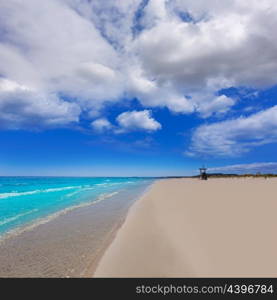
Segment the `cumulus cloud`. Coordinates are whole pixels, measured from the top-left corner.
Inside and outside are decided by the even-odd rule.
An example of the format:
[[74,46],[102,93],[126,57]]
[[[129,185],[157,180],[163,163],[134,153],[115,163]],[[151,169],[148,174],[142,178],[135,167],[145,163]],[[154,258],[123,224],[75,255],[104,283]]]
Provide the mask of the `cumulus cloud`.
[[196,109],[203,118],[206,118],[212,116],[213,114],[218,115],[222,115],[226,113],[236,102],[235,100],[224,95],[218,96],[207,95],[209,94],[205,95],[198,95],[196,101],[195,99],[195,103]]
[[277,105],[246,117],[241,117],[237,119],[228,120],[200,126],[194,131],[192,138],[192,143],[189,150],[186,154],[191,155],[208,155],[231,156],[239,155],[250,151],[254,146],[258,146],[275,142],[277,141]]
[[70,123],[78,122],[80,110],[76,104],[67,102],[59,98],[54,94],[45,95],[44,93],[26,87],[15,82],[4,79],[0,79],[0,129],[15,129],[32,127],[34,129],[40,129],[46,127],[55,127],[67,125]]
[[16,82],[40,93],[44,94],[46,98],[51,95],[57,95],[62,94],[75,100],[76,104],[83,110],[94,109],[101,106],[105,101],[115,101],[122,93],[122,78],[119,68],[120,63],[119,55],[101,34],[94,24],[71,8],[65,1],[55,0],[50,0],[39,3],[34,0],[24,1],[13,0],[6,2],[0,1],[0,9],[3,16],[0,21],[1,34],[0,51],[0,75],[8,80]]
[[94,120],[91,124],[92,128],[97,132],[101,133],[101,132],[109,130],[113,128],[113,125],[105,118],[102,118]]
[[140,100],[141,104],[147,107],[167,107],[171,111],[175,113],[193,113],[195,110],[195,104],[186,97],[180,93],[169,87],[164,87],[158,86],[157,82],[151,80],[144,76],[141,68],[137,67],[133,67],[132,72],[129,73],[129,87],[128,89],[129,95],[134,95]]
[[[220,4],[217,0],[208,1],[159,1],[151,0],[146,8],[144,19],[145,29],[140,35],[135,44],[140,62],[143,67],[144,77],[153,80],[162,95],[164,89],[174,94],[190,95],[191,112],[198,111],[202,116],[206,117],[223,110],[227,112],[236,102],[231,99],[220,99],[215,96],[218,90],[234,86],[249,86],[258,88],[276,84],[277,67],[276,52],[276,41],[270,38],[270,28],[277,28],[276,8],[275,1],[268,0],[264,1],[224,1]],[[180,17],[186,13],[191,17],[186,20]],[[145,102],[153,103],[153,96]],[[202,95],[198,97],[201,90]],[[201,101],[208,98],[208,101]]]
[[[216,0],[211,0],[208,4],[203,1],[196,1],[202,5],[194,4],[195,1],[159,1],[166,11],[166,15],[157,19],[160,20],[150,28],[142,33],[137,41],[137,46],[140,50],[139,54],[147,72],[162,82],[170,81],[182,90],[192,90],[201,88],[216,89],[230,85],[244,84],[249,85],[269,85],[273,83],[272,75],[276,75],[276,64],[273,60],[276,56],[276,43],[266,35],[272,27],[276,27],[277,23],[275,2],[270,0],[264,1],[251,1],[224,1],[220,6]],[[190,12],[195,19],[204,16],[197,22],[182,22],[178,17],[178,12]],[[152,18],[156,17],[156,10],[151,10]],[[273,63],[268,66],[268,62]]]
[[[105,118],[101,118],[94,120],[91,124],[91,126],[95,132],[100,133],[109,131],[117,134],[129,132],[134,131],[146,131],[151,132],[161,129],[161,124],[154,119],[151,115],[151,111],[147,110],[141,111],[130,111],[124,112],[118,115],[116,119],[117,124],[113,125],[109,120]],[[150,141],[149,137],[144,141]]]
[[116,118],[120,128],[117,131],[118,133],[131,131],[142,130],[151,131],[155,131],[161,129],[161,124],[154,119],[151,115],[151,112],[148,110],[144,110],[142,111],[130,111],[122,113]]
[[261,163],[241,164],[231,165],[219,167],[212,168],[208,168],[209,172],[213,172],[232,173],[242,174],[249,173],[259,173],[257,172],[264,173],[277,173],[277,163],[275,162],[261,162]]
[[[271,37],[277,26],[277,8],[275,0],[228,0],[224,1],[186,0],[126,0],[122,1],[102,0],[87,1],[73,0],[22,1],[18,0],[0,1],[1,18],[0,23],[0,77],[25,87],[24,101],[31,107],[44,102],[56,106],[59,117],[43,119],[45,124],[61,124],[76,121],[83,111],[89,117],[104,109],[106,104],[136,98],[145,108],[156,107],[165,107],[174,113],[190,114],[195,113],[204,118],[225,114],[235,106],[236,100],[223,96],[218,96],[218,91],[224,88],[246,86],[258,89],[276,84],[277,72],[277,40]],[[0,98],[13,103],[14,112],[22,122],[17,122],[16,128],[27,124],[25,110],[21,110],[19,101],[15,94],[6,92]],[[1,115],[1,122],[7,124],[7,115]],[[60,95],[70,99],[70,103],[61,99]]]

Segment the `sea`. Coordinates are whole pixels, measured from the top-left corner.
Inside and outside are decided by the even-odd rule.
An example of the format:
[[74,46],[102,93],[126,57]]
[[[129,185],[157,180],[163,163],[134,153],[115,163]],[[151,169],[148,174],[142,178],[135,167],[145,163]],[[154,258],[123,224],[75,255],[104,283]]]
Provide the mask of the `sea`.
[[132,191],[143,191],[153,183],[154,178],[121,177],[0,177],[0,238],[2,238],[8,233],[20,231],[20,229],[29,227],[42,222],[46,222],[50,220],[77,208],[88,206],[104,201],[108,202],[114,197],[127,192],[132,193]]

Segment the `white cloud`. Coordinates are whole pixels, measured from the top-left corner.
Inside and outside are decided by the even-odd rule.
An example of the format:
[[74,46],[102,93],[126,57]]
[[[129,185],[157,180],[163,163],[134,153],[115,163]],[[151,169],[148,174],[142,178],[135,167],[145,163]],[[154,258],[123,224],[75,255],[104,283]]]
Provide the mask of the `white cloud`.
[[40,129],[44,127],[55,127],[67,125],[71,123],[78,122],[79,118],[80,110],[76,104],[63,101],[53,94],[48,94],[46,95],[38,91],[30,89],[22,85],[20,85],[15,82],[4,79],[0,79],[0,129],[12,129],[27,128]]
[[151,115],[151,111],[147,110],[141,111],[130,111],[124,112],[118,115],[116,119],[118,125],[113,125],[110,121],[105,118],[100,118],[95,120],[91,123],[91,127],[97,132],[100,133],[108,131],[111,131],[118,134],[133,131],[155,131],[161,129],[161,124],[154,119]]
[[104,131],[109,130],[113,128],[113,125],[105,118],[102,118],[94,120],[91,124],[92,127],[95,131],[100,133]]
[[143,130],[150,131],[155,131],[161,129],[161,124],[151,117],[151,112],[148,110],[145,110],[141,111],[131,111],[125,112],[120,114],[116,119],[119,125],[119,129],[116,131],[119,133],[129,131]]
[[235,100],[224,95],[219,96],[207,95],[197,95],[194,99],[196,107],[196,111],[199,112],[202,117],[205,118],[209,117],[214,114],[219,115],[221,115],[227,112],[236,102]]
[[[142,100],[144,105],[165,105],[174,112],[174,98],[166,95],[189,95],[188,105],[177,111],[186,113],[197,112],[203,117],[208,117],[214,114],[226,113],[235,104],[235,100],[223,96],[219,97],[215,96],[218,90],[232,86],[251,86],[257,88],[276,84],[277,67],[276,58],[276,42],[268,38],[270,34],[270,28],[277,28],[276,12],[277,8],[272,0],[260,1],[242,1],[233,0],[220,2],[215,0],[209,1],[161,1],[150,0],[149,4],[145,9],[144,21],[145,29],[134,43],[134,47],[138,54],[144,80],[149,79],[157,92],[153,94],[153,88],[144,90]],[[189,13],[196,22],[183,22],[179,16],[182,13]],[[156,93],[165,96],[166,100],[162,98],[157,98]]]
[[261,162],[261,163],[241,164],[231,165],[219,167],[211,168],[208,169],[209,172],[213,172],[232,173],[242,174],[249,173],[258,173],[256,172],[265,173],[277,173],[277,162]]
[[104,101],[116,101],[123,92],[123,83],[122,76],[119,70],[120,66],[119,54],[114,49],[103,37],[94,24],[71,8],[64,1],[56,0],[48,0],[40,3],[35,0],[24,1],[12,0],[7,2],[1,1],[0,6],[2,17],[0,21],[1,34],[0,51],[0,75],[19,84],[38,91],[46,95],[60,93],[72,98],[85,110],[101,106]]
[[[116,102],[136,97],[145,108],[154,107],[166,107],[174,113],[183,113],[187,114],[197,112],[199,116],[206,118],[215,115],[227,113],[235,104],[235,100],[222,96],[217,96],[220,89],[232,86],[249,86],[257,89],[277,84],[277,40],[272,38],[272,34],[277,28],[277,8],[275,0],[228,0],[224,1],[186,0],[151,0],[143,6],[141,0],[91,1],[69,0],[25,1],[11,0],[0,2],[1,17],[0,22],[1,39],[0,44],[0,76],[33,92],[25,92],[24,101],[29,101],[31,108],[35,97],[40,103],[50,101],[52,106],[57,106],[57,111],[63,111],[62,121],[53,123],[69,123],[65,120],[76,120],[77,113],[86,112],[88,116],[93,116],[103,109],[108,102]],[[71,109],[73,104],[60,100],[60,94],[75,102],[76,113],[72,113]],[[16,105],[17,98],[10,98],[14,103],[13,108],[17,116],[22,112]],[[188,22],[179,17],[183,14],[190,14],[192,22]],[[140,18],[136,16],[140,9]],[[9,97],[16,97],[11,92]],[[6,93],[2,98],[8,99]],[[22,118],[27,118],[23,113]],[[16,127],[20,127],[20,121]]]
[[135,14],[139,7],[141,0],[104,0],[106,1],[98,0],[89,1],[71,0],[60,0],[63,2],[68,3],[71,8],[78,12],[79,15],[86,19],[90,22],[100,31],[103,36],[109,40],[118,51],[122,50],[131,42],[133,38],[132,34],[134,22],[134,18]]
[[208,155],[231,156],[235,156],[250,151],[254,146],[258,146],[275,142],[277,141],[277,105],[270,108],[251,115],[247,117],[241,117],[237,119],[229,120],[201,126],[196,129],[192,137],[192,143],[188,152],[186,153],[189,155]]
[[[213,95],[222,88],[227,88],[231,86],[243,86],[262,87],[276,84],[277,67],[276,52],[276,41],[268,37],[272,28],[277,28],[277,9],[275,1],[268,0],[264,1],[224,1],[220,4],[216,1],[162,1],[166,15],[158,13],[154,8],[146,12],[152,15],[144,18],[157,20],[152,24],[146,22],[149,26],[141,34],[135,42],[137,52],[145,74],[150,78],[154,78],[156,83],[161,90],[166,89],[175,93],[190,95],[192,104],[196,102],[200,112],[206,110],[207,104],[200,101],[194,94],[200,91],[204,94]],[[179,12],[188,12],[199,22],[182,22],[178,16]],[[223,108],[227,111],[231,107],[230,102]],[[212,105],[216,112],[217,106]],[[149,5],[157,1],[152,0]],[[219,105],[219,110],[223,109]]]

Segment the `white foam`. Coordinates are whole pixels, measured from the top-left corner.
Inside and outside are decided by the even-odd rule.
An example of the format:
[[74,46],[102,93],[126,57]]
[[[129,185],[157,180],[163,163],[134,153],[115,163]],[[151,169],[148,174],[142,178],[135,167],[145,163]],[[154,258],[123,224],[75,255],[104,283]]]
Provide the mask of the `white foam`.
[[0,199],[3,199],[13,197],[28,195],[43,193],[47,193],[60,191],[72,189],[78,188],[82,188],[82,186],[68,186],[70,187],[55,188],[51,188],[43,190],[37,190],[22,192],[14,192],[4,193],[0,194]]
[[2,237],[0,235],[0,243],[7,239],[8,238],[14,236],[16,236],[26,231],[30,231],[37,227],[37,226],[42,225],[51,221],[62,215],[64,215],[73,210],[84,207],[96,204],[119,193],[119,191],[118,191],[107,194],[102,194],[95,200],[78,204],[78,205],[71,206],[64,209],[60,211],[54,213],[46,217],[45,217],[35,220],[35,222],[31,224],[27,225],[23,227],[13,229],[5,233]]
[[0,226],[1,226],[14,221],[24,216],[32,213],[38,211],[38,209],[33,209],[33,210],[25,212],[26,213],[19,214],[15,216],[9,218],[3,219],[5,220],[0,221]]

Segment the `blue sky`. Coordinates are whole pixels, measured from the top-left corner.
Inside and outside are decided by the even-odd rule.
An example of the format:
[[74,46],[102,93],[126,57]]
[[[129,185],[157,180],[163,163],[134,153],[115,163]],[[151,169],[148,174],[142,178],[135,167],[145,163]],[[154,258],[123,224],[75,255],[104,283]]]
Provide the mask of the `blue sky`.
[[213,0],[209,1],[171,0],[127,1],[122,2],[104,1],[47,0],[39,4],[33,0],[25,1],[12,0],[7,3],[0,3],[0,10],[10,18],[1,18],[0,24],[0,175],[130,176],[193,175],[202,164],[217,172],[277,172],[276,152],[277,148],[277,58],[276,53],[277,41],[272,38],[272,28],[277,28],[277,5],[273,0],[257,1],[236,1],[220,2]]

